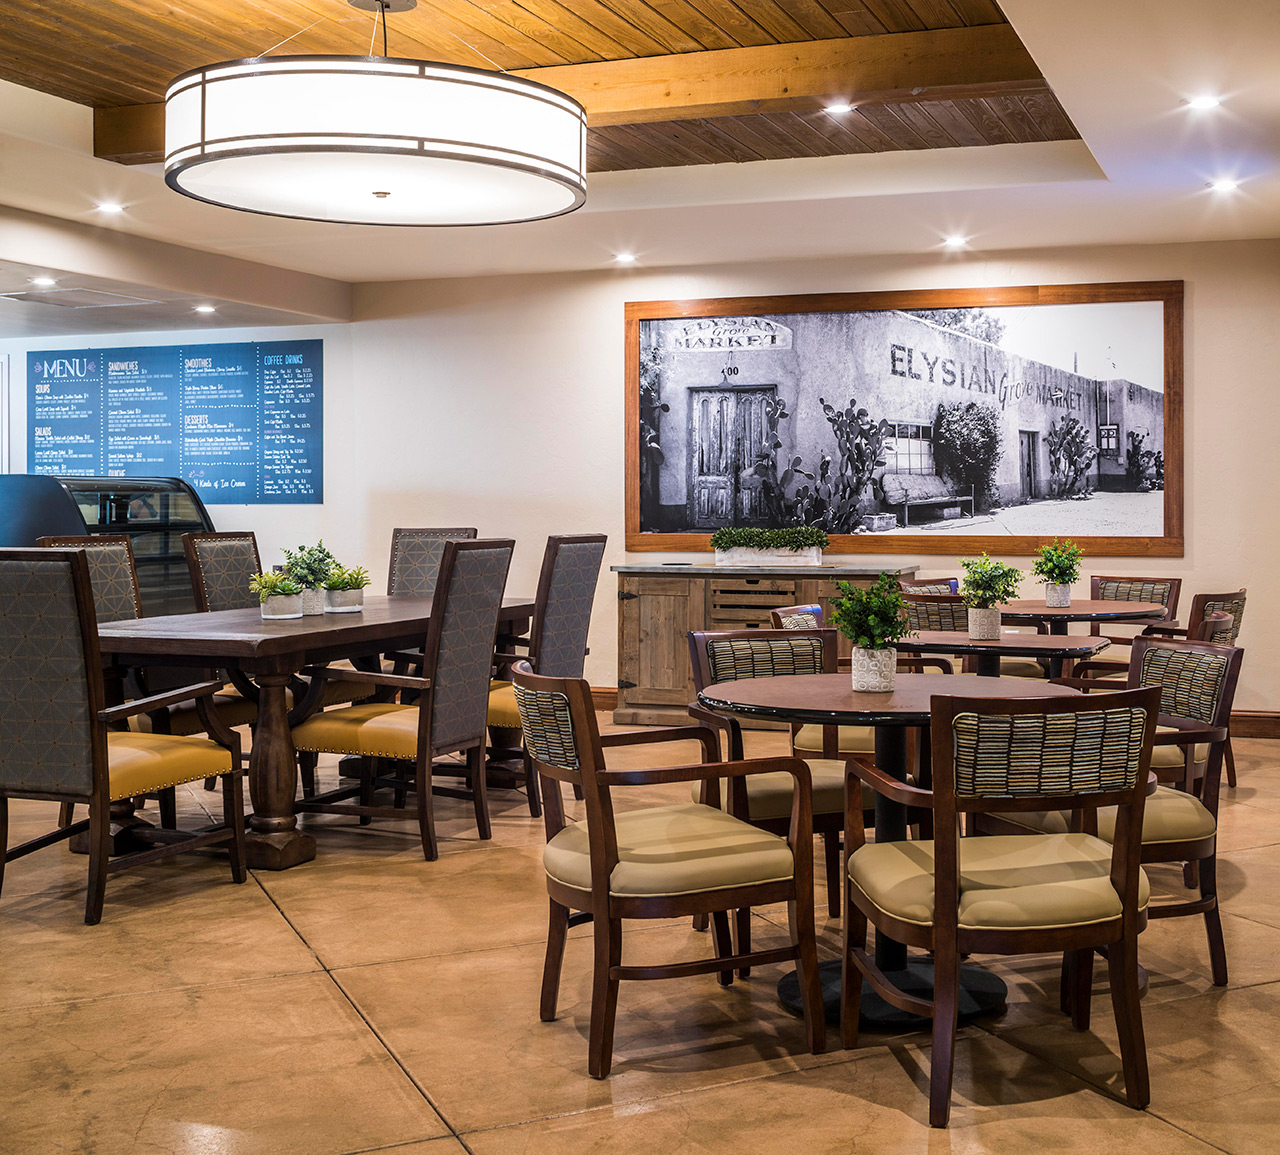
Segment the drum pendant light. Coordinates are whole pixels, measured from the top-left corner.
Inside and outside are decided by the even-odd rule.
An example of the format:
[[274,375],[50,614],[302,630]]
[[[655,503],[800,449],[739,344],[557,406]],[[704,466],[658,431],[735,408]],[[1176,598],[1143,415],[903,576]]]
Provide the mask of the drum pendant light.
[[[166,93],[165,181],[185,196],[241,211],[324,222],[410,226],[479,225],[531,221],[568,213],[585,203],[586,112],[578,102],[553,88],[507,74],[459,65],[384,57],[297,55],[229,61],[190,70],[172,81]],[[385,17],[385,12],[412,8],[414,0],[348,0]]]

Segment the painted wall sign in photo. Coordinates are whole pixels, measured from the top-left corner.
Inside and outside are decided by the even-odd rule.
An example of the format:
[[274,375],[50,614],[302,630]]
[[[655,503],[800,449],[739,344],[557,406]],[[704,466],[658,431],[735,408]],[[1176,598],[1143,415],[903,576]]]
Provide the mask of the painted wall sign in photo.
[[323,501],[323,343],[319,340],[49,351],[28,353],[28,471],[63,476],[177,476],[190,483],[206,504],[317,504]]

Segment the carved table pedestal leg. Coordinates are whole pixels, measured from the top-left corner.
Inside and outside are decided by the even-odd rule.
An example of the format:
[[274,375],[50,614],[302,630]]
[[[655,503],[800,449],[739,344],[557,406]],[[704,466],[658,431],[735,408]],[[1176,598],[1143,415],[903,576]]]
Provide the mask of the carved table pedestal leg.
[[291,679],[289,673],[261,674],[256,678],[259,687],[258,716],[250,757],[249,772],[250,794],[253,806],[247,838],[248,865],[254,869],[282,870],[313,859],[317,853],[314,837],[299,830],[294,809],[297,769],[289,725],[285,689]]

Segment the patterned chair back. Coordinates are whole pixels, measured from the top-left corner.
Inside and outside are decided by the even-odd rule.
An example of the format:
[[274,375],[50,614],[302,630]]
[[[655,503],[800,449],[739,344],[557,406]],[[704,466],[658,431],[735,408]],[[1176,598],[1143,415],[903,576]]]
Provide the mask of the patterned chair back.
[[388,577],[388,595],[393,596],[433,597],[445,546],[448,541],[476,540],[478,530],[473,527],[452,528],[397,528],[393,530]]
[[105,730],[96,720],[103,703],[101,668],[87,562],[83,553],[45,548],[37,550],[0,549],[0,735],[0,795],[90,797],[95,789],[95,763],[105,769]]
[[808,631],[788,630],[749,630],[714,632],[691,632],[689,636],[695,684],[698,691],[714,683],[769,676],[832,673],[836,668],[835,630],[830,629]]
[[43,548],[77,548],[85,551],[89,571],[97,622],[102,623],[138,619],[142,614],[136,567],[130,539],[127,535],[80,537],[40,537],[36,544]]
[[1208,639],[1218,645],[1235,646],[1241,629],[1246,600],[1247,590],[1243,589],[1232,593],[1196,595],[1193,600],[1190,627],[1193,631],[1208,613],[1216,612],[1229,614],[1232,620],[1230,628],[1219,630]]
[[908,621],[913,631],[968,631],[967,607],[962,597],[954,593],[938,594],[923,594],[910,590],[903,593]]
[[197,607],[200,612],[217,612],[222,610],[256,608],[260,597],[249,589],[252,576],[262,571],[255,535],[251,532],[240,533],[186,533],[182,539]]
[[607,540],[605,535],[567,535],[549,537],[536,599],[532,638],[536,669],[543,677],[582,678],[593,604]]
[[533,760],[565,772],[575,781],[581,772],[581,764],[569,696],[563,690],[533,689],[518,673],[513,676],[515,697],[520,716],[525,748]]
[[903,593],[907,593],[931,595],[950,595],[957,594],[959,589],[959,578],[935,578],[933,579],[899,579],[899,586]]
[[1202,643],[1146,637],[1135,639],[1129,670],[1129,685],[1160,688],[1161,694],[1160,713],[1216,726],[1228,726],[1243,651],[1238,648],[1206,642]]
[[822,605],[810,604],[775,608],[770,611],[771,624],[774,629],[807,630],[822,628],[824,615]]
[[[1182,583],[1180,578],[1134,577],[1095,575],[1090,578],[1090,595],[1092,599],[1136,602],[1159,603],[1165,607],[1164,620],[1169,621],[1176,617]],[[1093,622],[1090,627],[1091,634],[1102,633],[1103,623]]]
[[429,727],[431,753],[469,748],[485,740],[490,681],[498,622],[514,544],[513,540],[445,541],[424,653],[424,675],[432,680],[429,718],[423,718],[423,725]]

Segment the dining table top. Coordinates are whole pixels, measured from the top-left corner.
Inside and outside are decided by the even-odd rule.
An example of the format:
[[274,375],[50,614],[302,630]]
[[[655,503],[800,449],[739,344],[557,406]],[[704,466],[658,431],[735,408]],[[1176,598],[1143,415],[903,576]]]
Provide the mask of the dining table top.
[[1002,631],[999,640],[974,640],[962,631],[921,630],[901,640],[898,646],[899,650],[926,653],[980,654],[993,652],[1007,656],[1084,658],[1093,656],[1105,649],[1111,644],[1108,638],[1100,635],[1078,634],[1037,634],[1008,630]]
[[1102,599],[1073,599],[1068,607],[1050,607],[1044,600],[1017,600],[1006,603],[1000,607],[1002,619],[1032,621],[1048,620],[1067,621],[1090,621],[1154,619],[1164,619],[1167,609],[1164,604]]

